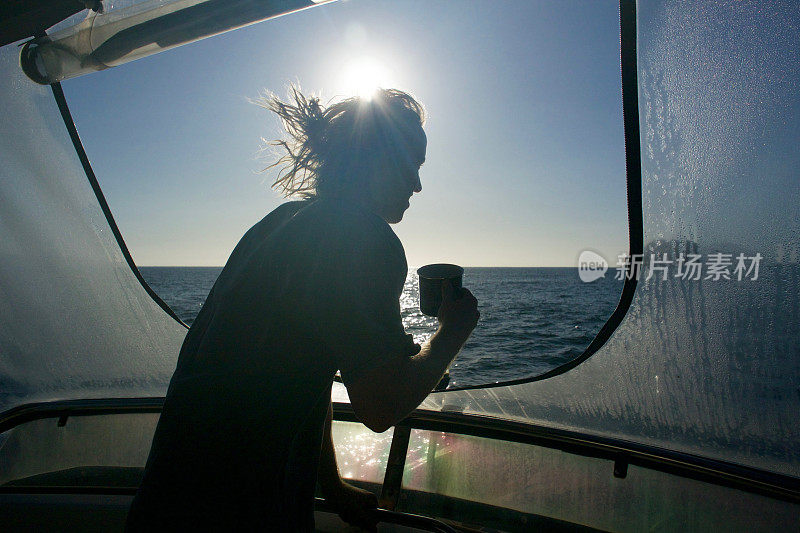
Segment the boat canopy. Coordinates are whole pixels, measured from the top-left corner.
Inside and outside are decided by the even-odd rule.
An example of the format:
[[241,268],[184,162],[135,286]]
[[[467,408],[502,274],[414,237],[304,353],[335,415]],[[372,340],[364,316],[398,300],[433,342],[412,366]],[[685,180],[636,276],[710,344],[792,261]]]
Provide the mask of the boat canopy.
[[[800,478],[800,264],[800,188],[796,169],[800,168],[800,12],[790,3],[753,4],[731,1],[692,3],[667,0],[639,3],[637,45],[640,176],[628,176],[636,184],[631,236],[645,255],[639,281],[625,285],[631,304],[620,304],[622,317],[578,363],[544,377],[519,376],[521,382],[430,394],[419,409],[473,415],[626,440]],[[0,413],[39,401],[164,396],[186,330],[144,284],[123,244],[84,154],[76,150],[59,87],[36,84],[20,69],[19,48],[15,42],[0,48],[0,99],[5,118],[0,125],[0,358]],[[42,82],[82,74],[101,46],[74,53],[75,62],[65,61],[55,38],[38,42],[59,60],[34,62]],[[727,279],[704,270],[698,279],[662,275],[657,260],[674,262],[691,253],[727,267]],[[113,65],[134,53],[136,40],[159,42],[133,24],[102,41],[126,43],[96,64]],[[346,390],[337,385],[334,398],[346,402]],[[173,42],[193,41],[202,31]],[[214,5],[214,0],[181,4]],[[736,271],[740,256],[747,270]]]
[[95,11],[79,22],[49,35],[41,35],[26,45],[21,58],[21,66],[32,79],[43,84],[53,83],[94,71],[116,66],[188,43],[328,1],[292,0],[145,0],[110,9],[101,14]]

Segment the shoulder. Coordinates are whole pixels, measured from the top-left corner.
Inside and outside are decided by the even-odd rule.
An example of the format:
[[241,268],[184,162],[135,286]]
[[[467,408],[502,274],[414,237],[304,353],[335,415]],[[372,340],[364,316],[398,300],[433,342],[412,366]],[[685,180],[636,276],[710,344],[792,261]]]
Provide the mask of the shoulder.
[[334,258],[343,265],[351,265],[355,262],[361,264],[376,264],[403,270],[407,269],[404,249],[398,237],[386,221],[374,213],[346,203],[330,200],[317,200],[299,213],[293,219],[291,223],[306,227],[315,233],[315,237],[320,247],[329,258]]
[[308,220],[310,222],[322,225],[327,229],[327,233],[339,232],[347,235],[351,241],[360,239],[381,241],[392,245],[401,246],[400,241],[388,223],[376,214],[362,208],[340,201],[320,199],[309,203],[308,207],[302,210],[297,216],[298,221]]
[[308,203],[304,201],[289,201],[280,205],[247,230],[234,249],[228,261],[229,263],[250,255],[254,249],[258,248],[275,230],[283,225],[288,221]]
[[254,240],[259,240],[289,220],[309,203],[306,201],[289,201],[278,206],[249,229],[245,234],[242,241]]
[[391,256],[396,259],[405,261],[405,253],[401,242],[389,224],[379,216],[371,212],[361,208],[344,204],[334,204],[328,208],[335,213],[335,217],[340,221],[340,236],[351,246],[358,248],[361,253],[372,253]]
[[305,207],[309,205],[309,201],[301,200],[297,201],[289,201],[282,204],[277,207],[267,215],[258,223],[254,227],[254,229],[262,225],[277,225],[289,219]]

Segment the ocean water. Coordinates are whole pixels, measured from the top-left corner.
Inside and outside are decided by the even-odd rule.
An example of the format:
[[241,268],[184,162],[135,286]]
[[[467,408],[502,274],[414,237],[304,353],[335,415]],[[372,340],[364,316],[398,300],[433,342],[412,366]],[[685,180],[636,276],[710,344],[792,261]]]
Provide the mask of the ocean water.
[[[558,366],[580,355],[590,343],[615,308],[622,290],[622,283],[611,276],[589,283],[580,282],[576,268],[474,268],[466,267],[463,284],[478,298],[481,317],[477,327],[450,369],[450,387],[483,384],[522,378],[540,374]],[[142,275],[150,285],[184,322],[191,325],[221,270],[221,267],[139,267]],[[413,267],[409,273],[401,300],[402,320],[407,331],[421,344],[436,331],[437,321],[419,312],[417,276]]]

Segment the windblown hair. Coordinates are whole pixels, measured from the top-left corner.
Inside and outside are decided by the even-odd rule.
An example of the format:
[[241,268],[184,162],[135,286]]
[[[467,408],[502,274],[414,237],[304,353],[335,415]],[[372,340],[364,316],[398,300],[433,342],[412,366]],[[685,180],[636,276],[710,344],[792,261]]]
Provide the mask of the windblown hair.
[[272,111],[279,116],[288,135],[287,140],[276,140],[268,143],[285,153],[264,171],[276,167],[280,169],[272,187],[278,189],[286,196],[350,198],[363,192],[372,178],[376,166],[384,157],[395,157],[395,152],[407,148],[405,139],[418,127],[423,125],[426,119],[424,108],[410,94],[394,89],[379,89],[370,100],[354,96],[323,108],[317,97],[306,97],[298,88],[291,86],[288,102],[281,101],[274,93],[259,99],[255,103]]

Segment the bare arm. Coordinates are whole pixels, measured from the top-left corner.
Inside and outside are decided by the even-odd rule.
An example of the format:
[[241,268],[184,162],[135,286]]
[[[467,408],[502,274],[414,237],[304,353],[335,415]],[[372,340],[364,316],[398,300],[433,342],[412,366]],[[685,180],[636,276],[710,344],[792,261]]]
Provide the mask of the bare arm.
[[440,327],[431,339],[425,344],[417,355],[408,358],[388,357],[384,364],[354,376],[343,376],[354,411],[360,420],[374,432],[383,432],[410,414],[434,388],[473,330],[478,321],[477,300],[469,291],[463,288],[463,296],[456,301],[453,297],[453,290],[449,283],[443,286],[443,303],[439,313]]
[[342,480],[339,474],[331,431],[332,427],[332,406],[329,404],[324,430],[318,474],[318,481],[323,494],[344,521],[370,531],[376,531],[375,518],[371,511],[377,508],[378,502],[376,495],[347,483]]
[[318,474],[318,480],[323,494],[327,495],[340,488],[342,481],[339,474],[331,432],[332,428],[332,406],[329,404],[323,432],[323,438],[320,459]]

